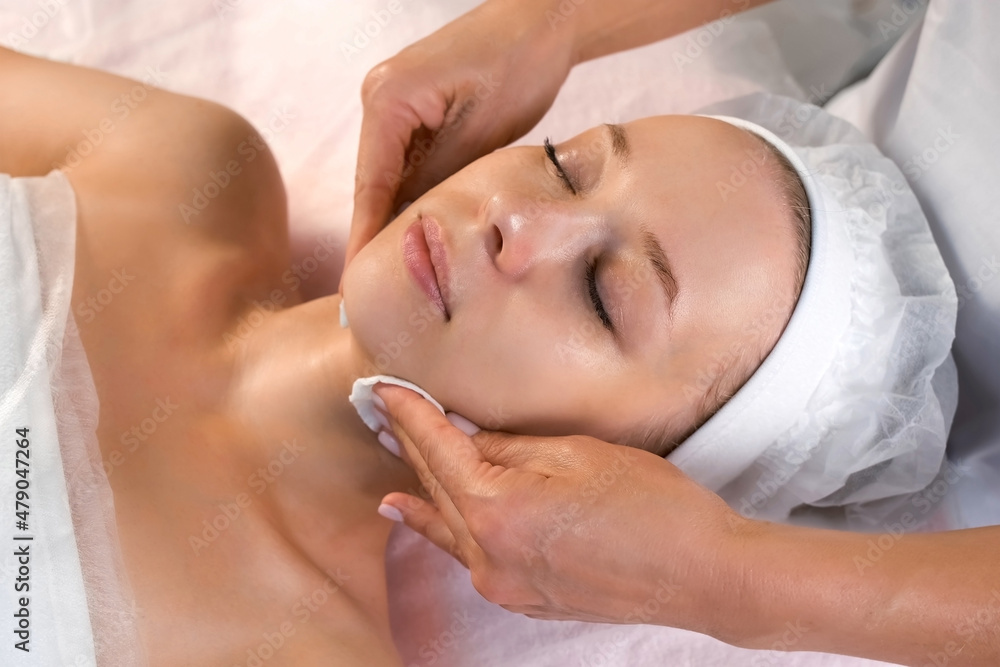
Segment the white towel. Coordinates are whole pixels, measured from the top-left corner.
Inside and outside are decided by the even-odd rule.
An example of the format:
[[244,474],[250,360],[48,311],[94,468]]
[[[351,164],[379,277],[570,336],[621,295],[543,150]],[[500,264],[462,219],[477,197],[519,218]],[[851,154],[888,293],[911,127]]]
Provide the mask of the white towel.
[[[5,461],[0,468],[0,511],[3,541],[0,569],[4,574],[0,605],[0,616],[24,633],[11,637],[9,630],[0,646],[0,661],[5,665],[40,664],[92,664],[96,662],[86,598],[57,439],[56,419],[49,382],[50,366],[50,343],[61,345],[69,306],[73,265],[51,277],[49,285],[42,282],[43,262],[60,262],[59,253],[73,251],[72,236],[60,247],[50,247],[51,255],[36,245],[33,218],[38,225],[59,224],[63,211],[50,200],[66,194],[59,191],[60,174],[43,179],[15,179],[0,175],[0,313],[0,384],[4,388],[0,406],[0,440]],[[25,491],[24,505],[15,505],[15,488]],[[15,452],[26,452],[23,466],[15,466]],[[22,510],[21,523],[15,523],[16,510]]]
[[[143,664],[120,565],[110,488],[101,468],[94,431],[97,420],[96,392],[70,310],[74,268],[76,218],[74,192],[61,172],[53,172],[42,178],[13,178],[0,174],[0,401],[0,540],[0,615],[5,621],[4,641],[0,643],[0,664],[5,665],[139,665]],[[16,450],[29,452],[24,464],[15,465]],[[26,491],[25,505],[16,505],[15,491]],[[24,635],[11,634],[11,623],[18,630],[24,617]]]

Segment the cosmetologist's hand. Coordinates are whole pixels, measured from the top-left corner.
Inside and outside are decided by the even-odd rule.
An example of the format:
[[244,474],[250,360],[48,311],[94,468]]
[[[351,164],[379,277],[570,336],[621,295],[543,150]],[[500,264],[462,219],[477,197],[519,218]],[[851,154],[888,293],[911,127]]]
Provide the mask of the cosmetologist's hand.
[[666,625],[702,632],[737,646],[771,650],[822,651],[915,665],[993,667],[1000,662],[1000,572],[996,569],[1000,526],[935,533],[856,533],[750,520],[736,514],[719,497],[692,481],[667,461],[648,452],[610,444],[588,437],[531,437],[482,431],[456,415],[444,416],[420,395],[398,386],[376,385],[405,461],[415,469],[424,488],[416,494],[391,493],[382,500],[408,525],[468,566],[474,586],[487,600],[535,618]]
[[488,600],[532,617],[618,623],[659,623],[712,633],[727,609],[717,592],[730,593],[727,578],[731,576],[722,558],[747,522],[720,499],[682,474],[676,467],[652,453],[602,442],[591,437],[532,437],[480,431],[461,417],[450,416],[461,430],[415,392],[399,387],[377,384],[375,391],[384,401],[405,461],[415,469],[426,491],[423,498],[404,493],[389,493],[382,502],[400,511],[403,522],[467,565],[475,588]]
[[362,86],[363,117],[357,165],[354,209],[344,266],[383,228],[400,205],[410,201],[477,158],[522,136],[539,121],[550,106],[572,65],[572,43],[567,34],[554,31],[544,15],[547,3],[531,0],[527,2],[486,2],[370,70]]

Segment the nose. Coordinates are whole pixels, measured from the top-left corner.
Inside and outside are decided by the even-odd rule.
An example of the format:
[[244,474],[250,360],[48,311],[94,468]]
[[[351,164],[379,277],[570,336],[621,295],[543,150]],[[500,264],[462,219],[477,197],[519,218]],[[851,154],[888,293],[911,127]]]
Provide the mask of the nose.
[[512,278],[520,278],[540,266],[564,264],[573,260],[594,243],[595,227],[587,216],[567,202],[550,199],[533,198],[522,193],[510,191],[498,191],[486,201],[482,210],[485,227],[487,251],[499,272]]

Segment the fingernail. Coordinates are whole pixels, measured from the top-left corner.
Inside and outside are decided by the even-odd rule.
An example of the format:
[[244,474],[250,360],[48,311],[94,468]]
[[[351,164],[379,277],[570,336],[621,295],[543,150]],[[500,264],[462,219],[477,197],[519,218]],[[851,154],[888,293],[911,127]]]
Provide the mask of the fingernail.
[[447,412],[446,417],[453,425],[468,436],[472,436],[481,430],[478,426],[466,418],[454,412]]
[[379,505],[377,512],[382,516],[395,522],[403,522],[403,516],[399,509],[387,504],[383,503]]
[[378,421],[380,426],[382,430],[391,431],[391,425],[389,421],[387,416],[377,409],[375,412],[375,416]]
[[385,448],[396,456],[400,458],[401,445],[397,438],[390,432],[385,430],[379,432],[378,436],[378,440]]
[[378,394],[373,391],[372,398],[373,402],[380,410],[384,412],[388,412],[387,407],[384,401]]

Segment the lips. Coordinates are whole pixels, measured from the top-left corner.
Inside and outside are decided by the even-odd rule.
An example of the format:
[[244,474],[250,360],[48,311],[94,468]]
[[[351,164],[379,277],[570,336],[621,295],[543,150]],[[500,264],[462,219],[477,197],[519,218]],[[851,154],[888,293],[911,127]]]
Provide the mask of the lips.
[[437,222],[431,218],[422,216],[410,225],[403,234],[402,245],[403,258],[408,270],[419,287],[444,316],[446,322],[452,317],[444,296],[448,293],[448,266],[446,252],[442,239],[441,229]]

